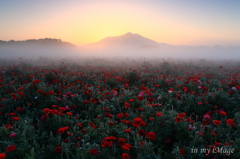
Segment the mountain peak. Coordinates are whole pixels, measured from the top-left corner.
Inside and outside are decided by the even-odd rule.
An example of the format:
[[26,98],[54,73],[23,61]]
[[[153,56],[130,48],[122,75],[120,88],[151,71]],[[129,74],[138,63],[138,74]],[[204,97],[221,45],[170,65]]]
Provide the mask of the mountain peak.
[[150,47],[154,46],[158,46],[160,44],[150,39],[144,37],[138,34],[134,34],[130,32],[127,32],[126,34],[118,36],[111,37],[107,37],[97,42],[90,44],[85,45],[84,47],[87,48],[104,49],[115,48],[127,48],[125,47],[132,48],[141,48],[142,46],[146,46],[146,45]]
[[133,33],[129,32],[128,32],[124,35],[133,35]]
[[128,36],[137,35],[139,34],[134,34],[130,32],[128,32],[122,36]]

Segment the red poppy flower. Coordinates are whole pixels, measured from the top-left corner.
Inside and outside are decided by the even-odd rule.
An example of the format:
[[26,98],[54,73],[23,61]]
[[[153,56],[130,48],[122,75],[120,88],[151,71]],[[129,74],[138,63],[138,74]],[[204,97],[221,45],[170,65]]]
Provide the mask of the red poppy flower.
[[53,90],[50,90],[49,94],[52,95],[54,95],[55,94]]
[[75,110],[76,106],[74,103],[72,106]]
[[199,136],[203,136],[205,134],[203,132],[199,132]]
[[15,145],[11,145],[6,148],[6,152],[10,152],[16,150],[16,146]]
[[90,124],[92,127],[92,129],[96,129],[96,127],[91,121]]
[[224,143],[224,146],[228,146],[226,145],[232,146],[232,144],[233,143],[228,142]]
[[236,127],[236,124],[234,122],[230,124],[232,127]]
[[152,140],[156,140],[156,134],[152,132],[150,132],[147,134],[147,138],[151,139]]
[[55,153],[60,154],[62,153],[61,146],[57,146],[55,149]]
[[155,115],[158,117],[162,116],[162,115],[160,111],[157,111],[159,112]]
[[125,142],[126,144],[126,139],[124,138],[119,137],[118,140],[118,145],[120,146],[124,145]]
[[227,119],[226,124],[228,124],[232,126],[232,127],[236,127],[236,125],[233,121],[232,119]]
[[56,133],[57,134],[64,134],[66,130],[66,129],[62,127],[58,129]]
[[76,148],[76,147],[80,148],[82,146],[78,143],[76,143],[75,146],[72,147]]
[[123,113],[121,113],[116,116],[116,117],[121,119],[122,117],[123,119]]
[[96,155],[98,154],[98,151],[95,149],[91,149],[90,152],[91,154]]
[[168,137],[165,141],[167,142],[165,143],[170,143],[171,141],[170,137],[169,139]]
[[178,116],[176,117],[175,118],[176,122],[180,122],[181,120],[182,119]]
[[144,98],[141,96],[139,96],[138,99],[140,101],[142,101]]
[[130,129],[126,129],[125,131],[126,133],[130,133],[131,130]]
[[63,139],[63,142],[68,143],[69,141],[69,139]]
[[211,120],[211,116],[209,115],[211,115],[209,111],[209,114],[208,112],[204,114],[203,118],[206,119]]
[[220,146],[220,143],[219,143],[215,141],[215,145],[214,143],[215,146]]
[[86,134],[88,132],[84,129],[83,129],[80,131],[84,134]]
[[113,143],[114,140],[116,140],[116,137],[110,136],[111,137],[107,137],[103,138],[102,142],[103,142],[101,146],[104,148],[105,147],[110,147]]
[[93,97],[91,100],[90,98],[90,103],[94,103],[93,104],[95,103],[95,99]]
[[[111,121],[107,124],[109,125],[113,125],[115,124]],[[115,122],[117,122],[116,120]]]
[[141,118],[136,118],[132,121],[135,123],[131,124],[135,127],[139,127],[140,125],[145,126],[147,124],[144,122],[143,121]]
[[9,113],[5,115],[9,116],[14,116],[16,114],[14,113]]
[[134,100],[135,99],[130,99],[129,102],[133,102]]
[[125,118],[128,118],[128,113],[125,113]]
[[153,98],[150,97],[148,100],[149,102],[153,102]]
[[187,155],[186,154],[183,148],[180,149],[180,154],[183,156]]
[[70,132],[67,133],[68,136],[72,136],[72,133]]
[[122,155],[122,159],[129,159],[129,155],[127,153],[123,153]]
[[19,106],[17,110],[19,111],[17,112],[22,112],[24,110],[20,107]]
[[4,159],[6,156],[6,154],[4,153],[0,153],[0,159]]
[[233,119],[227,119],[226,124],[228,124],[232,126],[232,127],[236,127],[235,122],[234,124]]
[[14,121],[18,121],[19,119],[19,117],[14,117],[13,119]]
[[82,127],[82,123],[79,124],[79,123],[76,124],[80,127]]
[[58,108],[60,112],[64,112],[65,110],[65,108],[63,107],[58,107]]
[[130,106],[130,104],[126,102],[125,103],[125,108],[129,108]]
[[129,150],[131,149],[126,146],[122,145],[122,147],[123,149],[128,151]]
[[124,143],[124,145],[122,145],[122,148],[125,150],[131,150],[129,149],[133,146],[127,143]]
[[70,116],[73,115],[69,112],[65,113]]
[[213,124],[218,126],[219,124],[220,126],[221,121],[215,120],[213,120]]
[[186,117],[186,113],[184,111],[182,114],[178,114],[178,116],[182,118]]
[[233,119],[227,119],[226,124],[231,124],[233,121]]
[[13,97],[16,97],[16,95],[17,94],[13,93],[12,92],[11,97],[15,98]]
[[222,111],[220,112],[221,116],[226,116],[226,112]]
[[83,104],[87,104],[88,102],[89,101],[85,100],[84,99]]
[[186,91],[187,93],[187,87],[183,87],[185,93]]
[[140,129],[139,129],[137,133],[138,133],[140,137],[143,136],[145,136],[147,134],[144,130]]
[[148,119],[150,119],[150,121],[154,121],[154,118],[152,117]]

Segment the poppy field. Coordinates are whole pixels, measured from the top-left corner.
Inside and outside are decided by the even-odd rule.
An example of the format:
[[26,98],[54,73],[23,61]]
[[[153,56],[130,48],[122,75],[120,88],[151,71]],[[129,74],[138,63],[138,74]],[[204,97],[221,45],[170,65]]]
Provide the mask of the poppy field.
[[89,58],[82,60],[73,60],[63,59],[59,60],[43,59],[37,61],[24,59],[12,60],[0,60],[0,159],[33,159],[37,158],[42,159],[133,159],[196,159],[206,158],[215,159],[240,158],[240,84],[238,80],[240,72],[240,61],[210,61],[206,60],[184,61],[160,59],[139,60],[123,59],[116,60]]

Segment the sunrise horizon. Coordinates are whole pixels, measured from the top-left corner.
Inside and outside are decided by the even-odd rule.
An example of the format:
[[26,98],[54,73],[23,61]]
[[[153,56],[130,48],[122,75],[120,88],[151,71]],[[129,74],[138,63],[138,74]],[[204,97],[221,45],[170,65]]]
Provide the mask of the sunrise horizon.
[[147,1],[111,1],[107,0],[99,1],[73,1],[69,2],[61,1],[46,1],[36,2],[25,0],[21,2],[17,1],[13,3],[7,1],[1,2],[0,17],[1,26],[0,33],[0,39],[7,41],[11,40],[38,39],[45,37],[60,39],[78,45],[83,45],[93,43],[109,36],[121,36],[128,32],[136,33],[159,43],[167,43],[173,45],[188,45],[192,46],[205,45],[221,45],[225,46],[232,45],[240,45],[240,30],[239,32],[240,23],[237,19],[240,12],[238,9],[240,2],[232,0],[228,2],[221,0],[217,2],[205,1],[198,1],[194,2],[188,0],[183,2],[179,1],[159,1],[153,0]]
[[230,45],[232,44],[226,45],[214,44],[210,45],[204,44],[206,45],[200,44],[191,45],[185,44],[172,44],[164,42],[165,41],[159,42],[154,40],[147,37],[145,37],[137,33],[130,32],[126,32],[126,33],[120,35],[108,36],[102,38],[102,39],[88,43],[80,45],[77,44],[70,41],[67,41],[63,39],[60,39],[52,37],[46,37],[38,38],[24,39],[14,40],[16,39],[4,40],[0,39],[0,41],[6,41],[8,42],[13,40],[14,41],[25,41],[32,40],[49,39],[53,39],[62,40],[60,41],[70,43],[76,46],[83,46],[99,42],[104,39],[110,37],[119,37],[129,34],[135,35],[139,35],[140,36],[154,41],[158,43],[164,43],[169,45],[182,46],[189,46],[193,47],[202,46],[221,46],[225,47],[230,46],[240,46],[240,45]]

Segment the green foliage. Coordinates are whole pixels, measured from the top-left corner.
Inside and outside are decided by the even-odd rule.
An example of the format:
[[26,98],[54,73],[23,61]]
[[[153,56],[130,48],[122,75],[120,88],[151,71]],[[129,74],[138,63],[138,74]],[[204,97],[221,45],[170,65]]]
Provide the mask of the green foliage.
[[49,73],[45,75],[45,82],[49,83],[50,82],[54,82],[52,81],[59,78],[59,76],[58,75],[54,75],[52,72],[49,72]]
[[129,84],[131,84],[131,85],[135,83],[137,80],[138,82],[138,77],[137,72],[129,72],[127,76],[128,81],[129,79]]
[[14,66],[14,67],[10,69],[5,71],[4,73],[6,76],[17,75],[21,75],[22,73],[22,72],[18,67]]
[[175,74],[175,72],[172,67],[170,63],[166,61],[165,61],[161,64],[161,68],[164,70],[162,72],[166,75],[168,75],[173,74],[171,75]]
[[117,82],[113,79],[108,79],[106,83],[107,83],[108,86],[109,84],[110,88],[114,89],[113,88],[117,87]]

